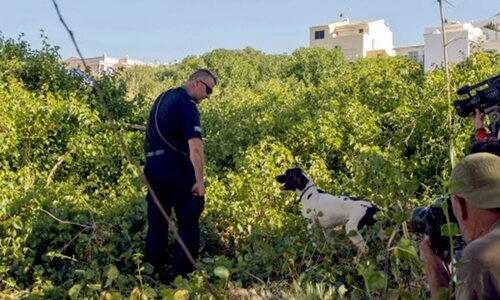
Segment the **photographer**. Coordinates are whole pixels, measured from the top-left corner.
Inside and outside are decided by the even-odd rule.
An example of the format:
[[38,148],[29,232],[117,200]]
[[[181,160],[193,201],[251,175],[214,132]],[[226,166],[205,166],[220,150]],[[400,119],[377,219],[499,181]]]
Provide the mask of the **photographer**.
[[[456,299],[500,299],[500,157],[489,153],[474,153],[464,158],[452,171],[449,182],[451,201],[453,212],[458,221],[461,233],[467,245],[463,250],[456,276],[457,282]],[[435,253],[431,246],[430,240],[427,236],[420,244],[420,255],[423,261],[431,291],[432,299],[439,299],[439,289],[449,287],[450,275],[446,268],[444,263]]]
[[[462,100],[455,100],[454,105],[456,113],[461,117],[466,117],[471,116],[473,125],[476,129],[475,136],[476,140],[484,139],[489,137],[496,138],[500,138],[500,75],[496,75],[471,86],[467,85],[463,86],[456,91],[457,95],[460,96],[467,95],[468,97]],[[490,122],[490,134],[488,134],[484,127],[484,121],[485,115],[488,115]],[[477,88],[487,85],[487,87],[482,89]],[[474,96],[471,92],[475,92]]]
[[486,152],[494,154],[498,156],[500,156],[500,140],[495,138],[487,137],[488,138],[478,139],[472,143],[469,147],[468,154],[470,154],[482,152]]

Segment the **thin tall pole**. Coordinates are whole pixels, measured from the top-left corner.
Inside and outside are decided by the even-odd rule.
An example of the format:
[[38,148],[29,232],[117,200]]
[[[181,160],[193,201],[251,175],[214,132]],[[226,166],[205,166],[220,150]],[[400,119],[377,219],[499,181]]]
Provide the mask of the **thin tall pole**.
[[443,47],[444,69],[445,67],[446,84],[445,86],[447,95],[448,105],[448,121],[450,137],[450,150],[449,148],[450,160],[453,168],[455,165],[456,157],[453,136],[453,124],[451,104],[451,98],[450,79],[448,62],[447,47],[448,46],[446,34],[445,21],[442,4],[442,0],[437,0],[439,7],[441,23],[442,43]]

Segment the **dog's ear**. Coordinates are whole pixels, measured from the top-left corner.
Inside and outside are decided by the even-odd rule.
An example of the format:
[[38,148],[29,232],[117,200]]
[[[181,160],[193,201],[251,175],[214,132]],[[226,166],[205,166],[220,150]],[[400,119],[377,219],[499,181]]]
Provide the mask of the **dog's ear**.
[[310,181],[306,175],[305,175],[303,170],[300,168],[293,168],[295,169],[291,169],[291,171],[289,175],[289,177],[294,179],[295,188],[298,188],[299,190],[303,190],[308,182]]

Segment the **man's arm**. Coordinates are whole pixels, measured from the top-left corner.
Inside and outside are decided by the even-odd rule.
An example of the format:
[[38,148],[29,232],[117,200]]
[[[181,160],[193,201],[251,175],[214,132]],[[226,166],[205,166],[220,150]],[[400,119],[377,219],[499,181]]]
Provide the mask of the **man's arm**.
[[190,159],[195,171],[196,182],[192,188],[192,192],[200,196],[204,196],[204,170],[203,172],[204,164],[204,153],[202,141],[200,138],[196,137],[197,138],[192,138],[188,140],[188,142],[190,153]]
[[450,278],[448,272],[445,267],[443,262],[434,252],[432,248],[429,236],[426,236],[420,243],[420,256],[423,262],[427,277],[427,279],[431,292],[431,299],[439,299],[440,289],[449,287],[449,282]]

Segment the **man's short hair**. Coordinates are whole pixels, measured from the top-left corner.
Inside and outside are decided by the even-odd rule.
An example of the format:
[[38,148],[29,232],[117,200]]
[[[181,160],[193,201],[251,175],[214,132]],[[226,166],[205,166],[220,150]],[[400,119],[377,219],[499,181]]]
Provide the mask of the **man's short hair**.
[[475,153],[467,156],[458,163],[452,171],[449,181],[449,193],[453,195],[460,194],[469,203],[475,207],[489,209],[500,208],[500,157],[490,153]]
[[213,72],[208,69],[200,69],[192,73],[188,79],[188,81],[192,81],[195,80],[209,77],[213,79],[215,85],[218,81],[216,76]]

